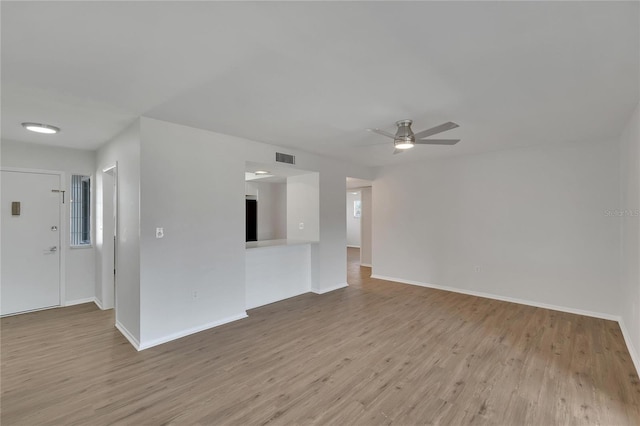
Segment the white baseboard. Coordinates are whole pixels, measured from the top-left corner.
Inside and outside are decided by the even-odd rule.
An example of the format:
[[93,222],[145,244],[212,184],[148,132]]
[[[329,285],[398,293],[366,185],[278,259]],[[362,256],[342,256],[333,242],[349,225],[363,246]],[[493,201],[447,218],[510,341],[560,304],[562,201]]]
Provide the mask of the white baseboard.
[[348,287],[348,285],[346,282],[334,286],[332,287],[321,289],[314,289],[310,290],[314,293],[319,294],[324,294],[333,291],[343,288]]
[[640,376],[640,358],[637,353],[623,319],[621,317],[618,322],[623,335],[624,339],[633,362],[636,370],[636,374]]
[[100,300],[96,297],[95,299],[94,297],[94,302],[100,310],[105,310],[105,309],[102,304]]
[[105,310],[100,300],[96,297],[89,297],[91,298],[78,299],[65,302],[64,307],[77,305],[87,303],[93,303],[101,310]]
[[67,301],[66,300],[63,306],[67,307],[70,306],[82,304],[95,302],[95,297],[90,297],[88,298],[78,299]]
[[265,301],[257,302],[260,304],[255,305],[246,303],[246,309],[249,310],[275,303],[289,299],[295,297],[305,294],[309,293],[310,290],[304,290],[290,295],[288,295],[285,297],[280,297],[273,300],[269,299]]
[[629,353],[636,370],[637,374],[640,374],[640,358],[636,351],[623,319],[617,315],[584,310],[543,303],[521,299],[480,292],[452,287],[430,284],[417,281],[372,274],[370,278],[385,280],[399,283],[419,286],[475,296],[525,305],[586,316],[607,320],[616,321],[619,325]]
[[244,310],[243,312],[233,316],[228,317],[212,322],[178,332],[167,335],[138,345],[138,350],[143,350],[193,334],[231,322],[249,317]]
[[360,266],[365,267],[373,268],[372,267],[372,265],[370,264],[360,263]]
[[436,285],[422,282],[372,274],[371,278],[379,279],[401,283],[442,290],[469,295],[486,298],[514,303],[553,310],[587,316],[614,321],[619,321],[620,317],[616,315],[560,306],[544,303],[509,297],[469,290],[446,286]]
[[360,246],[352,245],[347,245],[348,248],[356,248],[360,249],[361,248]]
[[131,344],[137,351],[141,350],[139,341],[128,331],[126,327],[123,326],[120,322],[116,321],[115,326],[121,333]]

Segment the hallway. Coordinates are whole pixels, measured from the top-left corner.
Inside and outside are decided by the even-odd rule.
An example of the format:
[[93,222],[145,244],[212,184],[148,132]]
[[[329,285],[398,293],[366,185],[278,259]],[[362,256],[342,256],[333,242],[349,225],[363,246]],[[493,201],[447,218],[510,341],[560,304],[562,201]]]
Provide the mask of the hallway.
[[350,287],[357,288],[362,288],[362,283],[364,279],[370,278],[372,268],[360,266],[360,248],[347,247],[347,281]]

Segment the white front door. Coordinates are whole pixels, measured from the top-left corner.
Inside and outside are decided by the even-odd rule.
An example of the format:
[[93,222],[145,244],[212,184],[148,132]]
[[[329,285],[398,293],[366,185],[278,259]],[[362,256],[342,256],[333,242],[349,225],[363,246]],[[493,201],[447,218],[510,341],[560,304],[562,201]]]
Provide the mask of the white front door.
[[53,191],[61,189],[60,176],[52,174],[9,171],[3,170],[1,174],[1,233],[0,314],[5,315],[56,306],[60,306],[60,214],[61,194]]

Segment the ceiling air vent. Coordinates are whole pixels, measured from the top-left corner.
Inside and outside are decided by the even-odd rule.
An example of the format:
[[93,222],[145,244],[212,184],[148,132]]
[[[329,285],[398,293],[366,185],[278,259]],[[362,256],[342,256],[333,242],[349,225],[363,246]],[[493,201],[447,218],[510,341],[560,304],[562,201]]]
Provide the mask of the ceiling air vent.
[[295,156],[293,155],[276,152],[276,162],[278,162],[290,164],[295,164]]

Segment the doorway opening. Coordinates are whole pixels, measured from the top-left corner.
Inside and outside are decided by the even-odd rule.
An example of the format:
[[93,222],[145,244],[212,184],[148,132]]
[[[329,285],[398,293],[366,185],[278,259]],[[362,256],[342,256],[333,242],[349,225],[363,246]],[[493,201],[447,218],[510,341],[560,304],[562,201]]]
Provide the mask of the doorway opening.
[[372,268],[372,182],[368,180],[346,177],[346,222],[347,259],[349,266],[357,260],[360,267]]
[[101,293],[102,309],[108,309],[116,308],[116,318],[117,316],[117,299],[116,295],[117,289],[117,270],[118,220],[118,172],[117,163],[102,170],[102,224],[98,224],[102,229],[102,270],[101,282],[102,284]]

